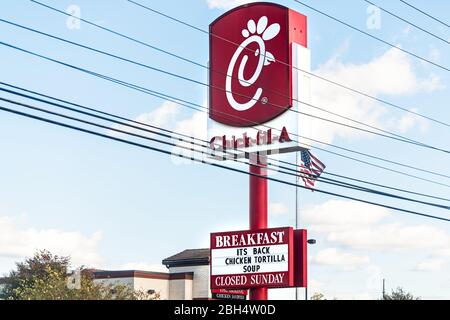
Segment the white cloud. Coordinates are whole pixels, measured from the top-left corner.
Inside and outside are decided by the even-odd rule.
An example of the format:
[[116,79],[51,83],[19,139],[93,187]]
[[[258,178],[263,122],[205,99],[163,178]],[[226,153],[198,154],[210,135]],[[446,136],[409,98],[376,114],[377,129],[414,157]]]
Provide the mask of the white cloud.
[[405,35],[409,35],[411,33],[412,29],[413,28],[409,25],[405,27],[402,31],[403,34]]
[[[170,101],[166,101],[160,106],[151,112],[142,114],[137,117],[133,120],[142,124],[130,123],[133,125],[147,130],[158,131],[158,129],[145,126],[146,123],[151,126],[158,127],[168,130],[171,130],[175,133],[160,132],[173,136],[173,141],[167,141],[177,145],[172,148],[172,164],[198,164],[189,159],[193,156],[199,160],[208,156],[197,151],[204,151],[202,146],[206,144],[196,139],[206,140],[207,136],[207,112],[194,112],[189,118],[180,119],[180,106],[176,103]],[[152,137],[156,134],[122,125],[113,125],[111,128],[147,137]],[[113,130],[109,130],[109,134],[116,137],[120,137],[125,134]],[[167,140],[163,136],[158,139]],[[194,152],[191,150],[193,147],[196,151]],[[182,134],[177,136],[176,132]],[[183,141],[177,140],[182,138]],[[207,105],[205,100],[204,105]]]
[[333,57],[329,60],[337,60],[343,57],[349,52],[351,45],[351,40],[350,38],[346,38],[334,51]]
[[410,226],[398,223],[390,223],[381,225],[363,228],[359,228],[355,230],[341,230],[329,233],[326,240],[359,249],[380,250],[403,250],[426,249],[436,249],[450,245],[450,235],[442,230],[432,226],[422,225]]
[[449,245],[435,250],[427,257],[415,265],[413,269],[415,271],[422,271],[427,272],[444,270],[447,264],[450,263],[450,242]]
[[370,260],[368,256],[362,256],[354,254],[349,252],[345,252],[336,248],[328,248],[320,251],[311,258],[311,263],[321,265],[336,266],[344,270],[350,271],[362,266],[369,264]]
[[[421,259],[414,265],[409,266],[409,270],[425,272],[436,272],[444,270],[450,262],[450,233],[443,228],[425,224],[412,225],[396,222],[388,222],[392,217],[389,210],[365,204],[342,200],[331,200],[321,204],[310,206],[302,212],[303,220],[310,232],[323,235],[325,240],[322,245],[331,247],[320,251],[310,259],[313,263],[323,265],[332,265],[345,270],[352,270],[370,262],[370,254],[378,252],[394,252],[398,255],[415,253]],[[368,279],[367,287],[379,284],[381,277],[381,270],[369,267],[371,275]],[[344,247],[346,251],[338,250],[335,246]],[[360,251],[364,249],[364,256],[359,256]]]
[[438,76],[434,74],[431,74],[428,79],[423,80],[421,83],[421,89],[424,91],[429,93],[438,90],[444,89],[447,87],[441,82],[441,78]]
[[426,271],[424,272],[437,271],[442,270],[446,262],[444,259],[434,258],[427,258],[420,262],[415,266],[413,270],[418,271]]
[[[179,165],[184,164],[184,165],[199,164],[198,162],[192,162],[191,157],[198,159],[208,160],[208,156],[205,152],[206,143],[197,139],[200,139],[206,141],[207,137],[207,113],[203,112],[195,112],[191,117],[180,120],[174,125],[173,131],[188,136],[186,137],[175,135],[175,136],[184,140],[185,141],[175,141],[176,147],[172,147],[172,155],[171,159],[173,164]],[[185,158],[179,158],[180,155]],[[192,147],[195,151],[191,151]]]
[[435,62],[439,62],[441,59],[442,54],[441,51],[433,46],[430,49],[429,56],[431,60]]
[[[170,125],[174,122],[179,112],[179,107],[175,102],[166,101],[160,106],[154,110],[150,112],[142,114],[136,117],[134,121],[141,123],[159,127],[165,128]],[[154,134],[146,132],[145,131],[132,128],[128,126],[114,124],[112,128],[145,136],[149,137]],[[131,125],[139,127],[148,130],[156,130],[144,125],[134,123],[130,123]],[[119,136],[124,135],[116,131],[110,130],[110,134],[113,136]]]
[[[418,92],[424,89],[424,85],[430,79],[422,79],[417,76],[411,59],[404,53],[395,48],[391,48],[382,55],[365,64],[354,64],[350,63],[346,64],[333,58],[319,67],[315,72],[330,79],[336,79],[340,82],[350,87],[362,90],[371,94],[396,95],[410,94]],[[435,87],[431,89],[437,89],[440,87]]]
[[448,248],[445,248],[437,250],[433,253],[435,255],[433,256],[442,257],[446,257],[450,258],[450,247],[446,247]]
[[211,9],[222,9],[226,10],[229,9],[245,4],[258,1],[259,0],[207,0],[208,7]]
[[[423,78],[419,77],[412,60],[404,53],[394,48],[387,51],[382,55],[366,63],[358,64],[341,62],[341,47],[332,58],[312,72],[322,77],[377,97],[384,95],[398,96],[405,95],[411,95],[421,92],[431,92],[443,88],[440,78],[434,75]],[[408,118],[401,118],[390,116],[387,107],[373,100],[312,76],[311,95],[311,104],[321,108],[382,129],[397,130],[397,125],[399,121],[403,122],[401,129],[406,130],[413,129],[416,124],[420,124],[422,129],[426,128],[418,121],[412,121]],[[359,139],[369,135],[359,131],[306,116],[302,116],[304,125],[303,127],[304,133],[318,140],[330,143],[338,137]],[[349,125],[362,126],[308,106],[302,104],[303,111],[310,114]],[[348,41],[343,44],[344,48],[348,47]]]
[[308,279],[308,287],[310,290],[310,292],[320,292],[326,287],[325,283],[316,279],[312,278],[310,279]]
[[339,295],[338,299],[343,300],[374,300],[380,297],[378,297],[369,292],[359,292],[361,293],[343,294],[339,294]]
[[444,256],[450,246],[450,234],[444,230],[434,226],[428,225],[407,225],[400,223],[383,223],[383,220],[390,216],[389,210],[370,205],[350,201],[338,200],[332,200],[324,203],[307,208],[303,214],[306,223],[309,224],[309,229],[314,232],[323,233],[327,241],[356,249],[375,250],[405,250],[426,249],[436,255]]
[[166,101],[158,108],[152,112],[140,115],[136,120],[140,122],[146,123],[150,123],[156,126],[162,126],[170,122],[178,113],[178,106],[175,102]]
[[[399,132],[404,133],[416,126],[418,126],[419,130],[423,133],[426,132],[429,126],[429,122],[425,120],[426,119],[414,115],[410,113],[405,113],[403,116],[395,121],[390,121],[390,124],[387,126],[391,128],[396,128]],[[414,108],[410,110],[412,111],[417,112],[419,111],[415,108]]]
[[313,232],[321,232],[319,233],[343,230],[352,230],[373,225],[389,215],[388,210],[383,208],[358,202],[341,200],[331,200],[324,203],[307,207],[301,214],[304,221],[306,223],[310,226],[309,229]]
[[206,130],[207,122],[207,112],[195,112],[190,118],[184,119],[177,122],[174,128],[175,132],[184,134],[194,138],[206,140],[206,136],[207,128]]
[[288,207],[283,203],[278,202],[274,202],[269,204],[269,214],[273,216],[279,216],[284,215],[288,213]]
[[[0,258],[13,259],[19,261],[31,256],[38,250],[46,249],[54,254],[66,256],[71,255],[73,265],[77,266],[84,265],[90,267],[99,267],[103,260],[98,253],[98,245],[102,237],[101,232],[96,232],[89,236],[79,232],[50,229],[21,228],[15,220],[6,216],[0,216]],[[12,268],[14,265],[7,266]]]

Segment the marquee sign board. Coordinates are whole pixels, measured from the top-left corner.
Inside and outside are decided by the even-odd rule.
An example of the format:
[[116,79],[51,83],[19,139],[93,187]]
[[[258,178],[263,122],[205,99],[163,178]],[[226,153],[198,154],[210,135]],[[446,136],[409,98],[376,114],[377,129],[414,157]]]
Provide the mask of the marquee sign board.
[[228,150],[249,152],[264,151],[271,153],[281,153],[299,150],[297,138],[288,136],[298,132],[298,118],[299,101],[309,103],[309,75],[301,70],[310,72],[310,54],[307,48],[307,25],[306,16],[278,4],[261,2],[244,5],[229,11],[210,24],[209,101],[208,137],[211,149],[218,151]]
[[247,296],[246,295],[242,295],[230,293],[212,293],[212,299],[221,300],[247,300]]
[[260,287],[279,288],[286,287],[290,287],[294,285],[294,258],[293,254],[294,250],[293,246],[294,234],[293,228],[290,227],[286,228],[277,228],[252,231],[242,231],[215,233],[211,234],[211,265],[210,263],[211,285],[211,289],[242,289]]

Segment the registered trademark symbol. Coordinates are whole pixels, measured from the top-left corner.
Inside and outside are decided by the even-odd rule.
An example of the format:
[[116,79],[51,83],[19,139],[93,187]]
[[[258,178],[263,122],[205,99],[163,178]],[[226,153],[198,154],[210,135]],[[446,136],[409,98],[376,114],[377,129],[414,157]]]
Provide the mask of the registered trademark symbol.
[[268,103],[268,98],[267,97],[263,97],[261,100],[261,103],[265,105],[266,104]]

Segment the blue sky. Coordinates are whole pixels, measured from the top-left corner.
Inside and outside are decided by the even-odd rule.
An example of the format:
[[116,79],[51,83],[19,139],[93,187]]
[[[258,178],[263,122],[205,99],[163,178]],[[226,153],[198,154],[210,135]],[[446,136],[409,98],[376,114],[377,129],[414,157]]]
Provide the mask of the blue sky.
[[[57,253],[72,255],[75,263],[104,268],[156,268],[162,259],[184,249],[208,246],[209,232],[247,228],[248,214],[248,177],[203,165],[180,163],[168,156],[139,149],[41,123],[1,112],[0,120],[0,273],[6,273],[14,264],[38,248],[48,248]],[[310,247],[309,292],[322,292],[329,298],[379,298],[382,278],[386,278],[388,289],[400,286],[424,298],[450,298],[450,225],[446,222],[409,215],[300,190],[301,223],[319,243]],[[278,1],[308,16],[309,40],[313,72],[448,123],[450,119],[448,72],[420,61],[349,29],[292,1]],[[171,129],[201,136],[206,119],[190,110],[73,70],[68,69],[2,46],[0,50],[1,81],[94,107],[127,117],[143,119]],[[204,64],[208,62],[208,36],[136,7],[124,0],[70,1],[41,0],[64,11],[73,6],[80,9],[81,17]],[[206,70],[81,23],[79,28],[69,28],[66,17],[25,0],[2,1],[1,18],[206,82]],[[207,88],[109,58],[0,23],[1,40],[70,63],[201,104],[205,104]],[[314,102],[333,111],[442,148],[448,148],[448,128],[316,81],[313,86]],[[379,29],[368,28],[367,2],[356,0],[337,1],[322,0],[305,2],[387,41],[446,66],[449,60],[448,45],[382,12]],[[312,137],[334,144],[429,170],[448,174],[448,156],[442,153],[366,135],[306,119],[313,124]],[[393,186],[448,198],[450,189],[364,165],[313,149],[330,171]],[[207,30],[209,23],[233,5],[245,2],[220,0],[160,1],[141,0],[145,4]],[[269,186],[271,227],[294,224],[295,188],[271,182]],[[450,30],[397,2],[376,0],[378,4],[449,40]],[[430,214],[446,216],[447,211],[367,195],[320,184],[321,188]],[[416,5],[445,20],[450,5],[442,0],[430,2],[411,0]],[[387,166],[447,184],[447,179],[392,165]],[[271,297],[291,297],[293,290],[275,290]],[[359,156],[363,159],[382,165],[387,164]],[[276,177],[294,181],[278,173]],[[293,161],[293,155],[284,160]]]

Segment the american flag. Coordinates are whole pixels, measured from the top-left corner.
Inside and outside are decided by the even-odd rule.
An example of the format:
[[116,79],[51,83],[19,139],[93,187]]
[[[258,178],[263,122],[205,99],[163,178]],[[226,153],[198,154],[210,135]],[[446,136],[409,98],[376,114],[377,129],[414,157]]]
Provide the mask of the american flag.
[[300,170],[302,179],[304,182],[306,187],[313,189],[316,181],[318,177],[319,177],[326,167],[323,163],[319,160],[308,150],[301,150],[301,159]]

